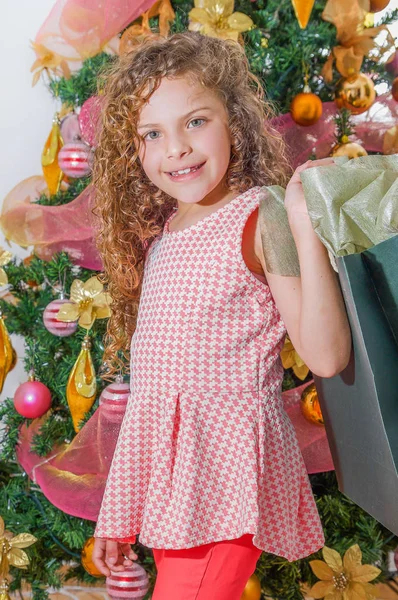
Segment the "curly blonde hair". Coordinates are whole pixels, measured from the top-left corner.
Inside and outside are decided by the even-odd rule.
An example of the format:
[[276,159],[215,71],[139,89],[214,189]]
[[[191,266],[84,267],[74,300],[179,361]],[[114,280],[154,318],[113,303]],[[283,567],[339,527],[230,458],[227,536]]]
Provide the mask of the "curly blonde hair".
[[96,245],[102,258],[104,270],[99,279],[106,285],[112,299],[112,313],[107,325],[101,378],[111,380],[118,369],[129,372],[130,341],[136,325],[146,251],[154,238],[161,233],[165,222],[176,204],[176,200],[157,188],[148,178],[142,168],[138,156],[141,141],[136,129],[140,110],[160,84],[162,77],[188,77],[216,93],[223,102],[227,112],[232,143],[230,163],[226,175],[227,186],[232,191],[242,193],[251,187],[287,183],[291,170],[282,138],[268,123],[276,112],[266,98],[259,79],[250,72],[247,58],[241,45],[233,41],[204,36],[197,32],[183,32],[167,37],[150,37],[127,54],[120,57],[100,79],[102,90],[101,119],[93,169],[93,182],[95,189],[94,213],[99,219],[100,227],[96,233]]

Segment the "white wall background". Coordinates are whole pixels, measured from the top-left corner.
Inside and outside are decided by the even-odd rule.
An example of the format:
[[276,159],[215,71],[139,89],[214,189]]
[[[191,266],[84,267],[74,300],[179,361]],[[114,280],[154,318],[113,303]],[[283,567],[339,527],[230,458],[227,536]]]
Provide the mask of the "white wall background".
[[[51,127],[52,117],[56,107],[55,102],[42,81],[32,88],[30,68],[36,56],[29,46],[56,0],[1,0],[1,13],[0,55],[2,59],[2,92],[0,98],[0,125],[1,139],[0,182],[0,204],[9,191],[22,180],[30,176],[41,174],[40,158],[42,149]],[[17,351],[19,359],[16,368],[9,374],[0,399],[12,396],[17,386],[27,379],[21,363],[24,349],[22,339],[12,336],[14,346]],[[12,244],[11,251],[22,258],[30,253]],[[0,232],[0,245],[7,247],[1,231]],[[398,7],[398,0],[391,0],[390,8]],[[395,37],[398,33],[398,23],[391,30]],[[377,13],[376,25],[379,17],[384,13]]]
[[[32,75],[30,68],[36,58],[30,44],[54,4],[56,0],[1,0],[0,10],[1,20],[0,51],[2,67],[1,71],[0,122],[1,144],[0,177],[0,204],[9,191],[22,180],[30,176],[42,174],[40,159],[43,146],[51,127],[52,117],[55,110],[55,102],[45,86],[40,81],[33,89],[31,85]],[[0,399],[13,396],[16,387],[27,379],[23,366],[22,357],[24,353],[23,338],[12,335],[12,341],[18,356],[18,363],[6,380]],[[31,253],[13,244],[9,249],[0,230],[0,245],[22,258]]]

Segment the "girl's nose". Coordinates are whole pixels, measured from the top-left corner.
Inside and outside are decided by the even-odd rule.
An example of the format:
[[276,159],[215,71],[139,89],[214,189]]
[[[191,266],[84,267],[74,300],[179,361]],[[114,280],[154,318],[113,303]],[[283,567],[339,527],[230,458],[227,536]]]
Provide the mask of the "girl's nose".
[[188,155],[191,151],[190,145],[182,138],[174,138],[169,141],[167,152],[168,154],[168,158],[180,158]]

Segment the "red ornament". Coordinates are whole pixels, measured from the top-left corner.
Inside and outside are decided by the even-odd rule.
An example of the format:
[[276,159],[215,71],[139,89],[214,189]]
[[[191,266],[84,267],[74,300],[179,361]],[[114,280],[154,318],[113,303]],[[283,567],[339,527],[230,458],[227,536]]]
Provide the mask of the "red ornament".
[[386,64],[386,70],[395,77],[398,76],[398,50],[396,50],[391,61]]
[[49,304],[45,309],[43,315],[43,323],[47,330],[54,335],[61,337],[71,336],[77,329],[78,325],[78,321],[66,322],[58,320],[56,316],[62,305],[62,304],[71,302],[67,299],[58,299],[49,303]]
[[86,176],[90,173],[91,169],[92,152],[90,147],[85,143],[81,141],[76,141],[65,144],[58,153],[58,164],[64,174],[72,178],[80,178]]
[[82,137],[89,145],[95,147],[98,133],[99,119],[101,111],[101,98],[98,96],[93,96],[84,102],[81,108],[79,115],[79,121]]
[[394,100],[398,101],[398,77],[396,77],[393,82],[392,84],[392,88],[391,92],[394,99]]
[[46,413],[51,406],[51,393],[47,386],[40,382],[33,379],[34,375],[30,375],[29,380],[18,387],[14,395],[14,405],[17,412],[26,418],[30,418],[31,419],[40,417]]
[[142,600],[145,596],[149,588],[149,581],[148,576],[144,568],[139,564],[134,562],[132,566],[122,571],[115,572],[111,570],[111,575],[106,578],[106,587],[108,595],[114,600],[129,600],[127,599]]

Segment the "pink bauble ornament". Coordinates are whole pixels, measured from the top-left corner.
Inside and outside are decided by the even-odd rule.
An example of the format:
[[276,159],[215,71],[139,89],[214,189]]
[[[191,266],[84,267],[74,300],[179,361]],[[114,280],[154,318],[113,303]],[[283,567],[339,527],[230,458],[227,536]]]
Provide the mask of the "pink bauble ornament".
[[58,299],[49,303],[45,309],[43,315],[43,323],[47,330],[54,335],[61,337],[71,336],[77,329],[78,325],[78,321],[68,322],[59,321],[56,316],[61,307],[65,303],[70,303],[70,300],[66,299]]
[[91,146],[95,147],[97,143],[98,130],[99,124],[99,119],[101,111],[101,98],[98,96],[93,96],[84,102],[81,108],[79,115],[79,121],[82,137]]
[[81,141],[76,141],[65,144],[58,153],[58,164],[64,174],[72,178],[80,178],[88,175],[91,170],[92,152],[90,147],[85,143]]
[[148,576],[144,568],[136,562],[131,567],[127,568],[123,571],[115,572],[111,570],[111,575],[106,578],[106,587],[108,595],[114,600],[142,600],[145,596],[149,588],[149,581]]
[[101,413],[107,420],[120,422],[123,415],[126,409],[127,403],[130,393],[130,385],[121,381],[117,381],[105,387],[100,396],[99,401],[99,406],[101,406]]
[[398,50],[396,50],[393,56],[393,58],[390,62],[386,64],[386,70],[395,77],[398,76]]
[[130,392],[130,385],[121,381],[116,381],[105,387],[100,396],[99,401],[99,406],[103,403],[109,404],[113,402],[119,404],[126,403]]
[[31,419],[40,417],[46,413],[51,406],[51,394],[49,388],[39,381],[33,380],[29,380],[18,387],[14,395],[14,405],[17,412],[26,418],[30,418]]
[[60,128],[61,135],[64,143],[65,144],[76,141],[81,141],[81,136],[82,138],[78,116],[75,112],[71,112],[64,117],[61,121]]

